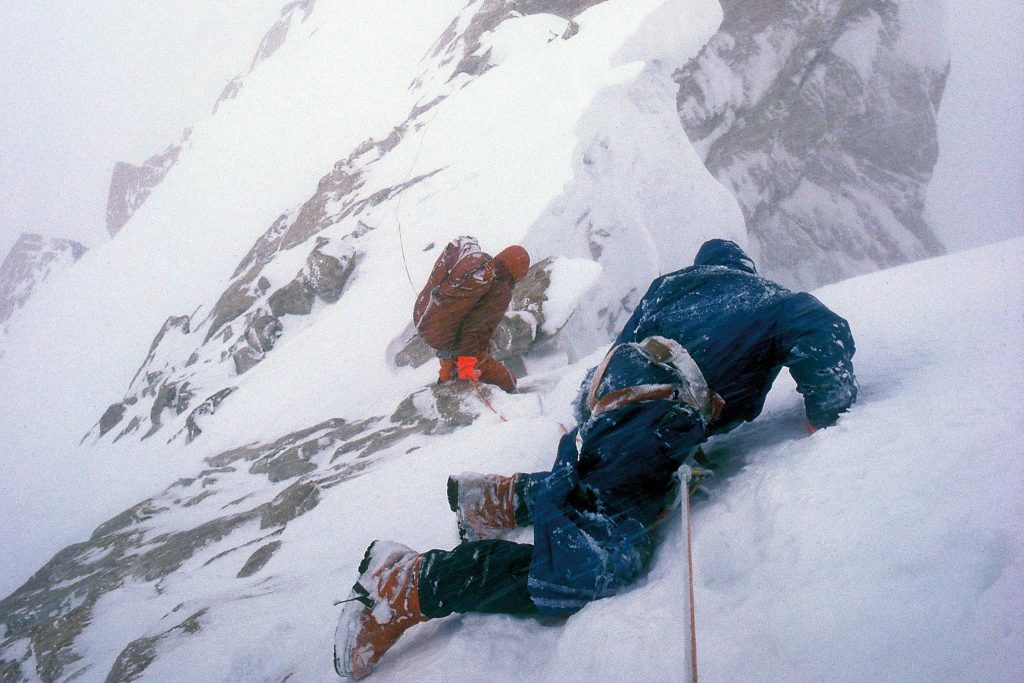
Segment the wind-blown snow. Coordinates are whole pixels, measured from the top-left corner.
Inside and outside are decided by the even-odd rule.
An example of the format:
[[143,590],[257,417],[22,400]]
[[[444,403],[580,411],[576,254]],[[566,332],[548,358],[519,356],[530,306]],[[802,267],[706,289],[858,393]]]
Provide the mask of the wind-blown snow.
[[547,291],[548,301],[545,306],[545,318],[543,329],[546,333],[552,335],[562,328],[578,306],[580,298],[591,288],[601,275],[601,265],[586,259],[559,259],[552,264],[551,283]]
[[[436,40],[455,16],[463,27],[472,9],[461,0],[321,3],[292,27],[286,42],[213,117],[199,122],[178,163],[118,236],[48,283],[15,321],[0,364],[1,519],[0,595],[11,591],[59,548],[87,537],[96,525],[182,476],[194,476],[208,456],[340,416],[350,419],[388,414],[408,394],[433,382],[435,367],[392,368],[383,349],[406,326],[418,284],[450,237],[473,233],[490,254],[515,241],[527,245],[535,261],[557,255],[547,321],[564,323],[557,351],[527,361],[526,394],[496,397],[473,425],[444,436],[411,436],[359,477],[343,482],[274,537],[283,543],[260,574],[239,579],[238,532],[204,546],[157,585],[140,583],[107,593],[74,646],[100,677],[130,642],[163,634],[146,680],[329,680],[335,599],[347,594],[366,543],[379,536],[424,549],[453,546],[458,536],[444,496],[445,476],[463,470],[510,472],[548,467],[579,383],[654,276],[685,266],[706,237],[743,238],[742,216],[732,196],[711,177],[679,125],[672,71],[701,48],[722,18],[717,2],[680,0],[608,0],[577,16],[579,33],[565,39],[568,22],[552,15],[514,18],[480,40],[495,67],[472,80],[464,73],[448,86],[436,71],[414,92]],[[854,326],[863,399],[837,427],[805,438],[798,397],[783,377],[760,421],[712,444],[709,452],[723,467],[694,513],[701,671],[707,680],[1006,679],[1018,678],[1024,645],[1016,618],[1022,611],[1021,483],[1022,365],[1011,353],[1024,331],[1019,309],[1024,242],[1015,242],[837,284],[818,293]],[[77,442],[130,383],[157,330],[170,315],[206,315],[245,252],[276,218],[307,200],[323,174],[366,138],[384,139],[435,91],[445,95],[365,176],[370,187],[391,188],[416,176],[440,171],[360,216],[372,229],[359,245],[366,252],[341,300],[291,322],[267,359],[246,373],[194,444],[163,444],[171,434],[91,448]],[[470,615],[417,626],[386,660],[374,680],[677,680],[682,647],[679,523],[670,523],[652,572],[633,591],[592,605],[566,622]],[[281,253],[266,275],[285,283],[304,262],[299,249]],[[190,528],[190,509],[181,506],[153,521],[167,531]],[[202,610],[200,635],[169,629]],[[356,227],[343,222],[323,232],[335,239]],[[185,339],[160,351],[186,355]],[[379,60],[381,36],[387,36],[389,58]]]
[[927,194],[926,218],[949,249],[961,249],[1024,234],[1024,77],[1024,35],[1018,28],[1024,24],[1024,6],[1018,0],[984,0],[977,2],[946,2],[947,29],[951,46],[950,72],[938,117],[939,156]]
[[[835,427],[806,436],[800,398],[784,373],[759,419],[706,447],[721,468],[693,509],[699,664],[704,681],[835,680],[1017,681],[1023,673],[1024,633],[1019,620],[1024,604],[1024,542],[1020,533],[1024,471],[1020,441],[1024,371],[1006,356],[1024,332],[1019,306],[1024,239],[853,279],[815,293],[849,320],[859,346],[855,361],[862,392],[858,403]],[[184,669],[216,681],[279,678],[291,672],[296,680],[329,679],[332,626],[340,610],[330,603],[347,592],[363,549],[372,538],[392,538],[422,550],[456,544],[455,524],[445,499],[445,476],[465,469],[511,473],[549,465],[576,386],[600,352],[560,372],[560,380],[547,394],[504,397],[494,405],[509,421],[487,413],[473,425],[346,484],[346,490],[289,525],[255,597],[238,601],[237,560],[224,562],[218,579],[190,580],[187,566],[157,594],[144,588],[104,603],[88,639],[111,660],[119,649],[118,626],[127,618],[156,624],[180,602],[182,616],[204,596],[217,595],[202,638],[172,638],[146,673],[147,680],[179,680]],[[647,578],[621,596],[593,603],[566,622],[482,615],[453,616],[411,630],[374,673],[374,681],[445,680],[484,681],[678,680],[684,649],[684,537],[674,516]],[[192,560],[197,568],[220,551],[216,545]]]

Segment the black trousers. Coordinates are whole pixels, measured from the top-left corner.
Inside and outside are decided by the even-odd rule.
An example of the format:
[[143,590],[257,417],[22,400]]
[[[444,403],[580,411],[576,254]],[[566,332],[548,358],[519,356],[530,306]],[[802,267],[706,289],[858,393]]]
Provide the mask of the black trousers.
[[498,614],[530,615],[539,614],[529,594],[527,583],[533,549],[532,545],[500,540],[483,540],[459,544],[452,551],[432,550],[425,553],[420,573],[418,590],[421,610],[425,616],[432,618],[444,617],[452,613],[476,612]]

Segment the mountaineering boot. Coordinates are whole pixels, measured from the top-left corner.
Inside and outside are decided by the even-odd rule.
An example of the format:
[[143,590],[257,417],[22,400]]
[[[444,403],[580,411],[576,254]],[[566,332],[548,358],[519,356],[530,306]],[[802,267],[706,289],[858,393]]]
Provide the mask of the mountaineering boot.
[[516,391],[517,379],[514,374],[503,364],[495,360],[488,355],[485,355],[476,366],[479,372],[479,381],[485,383],[495,385],[509,393]]
[[456,375],[456,366],[455,361],[450,358],[441,358],[439,361],[438,383],[444,383],[453,380]]
[[505,530],[516,528],[516,508],[517,502],[515,489],[516,476],[486,475],[470,472],[448,477],[447,489],[449,504],[452,511],[456,513],[460,537],[464,541],[474,541],[497,538]]
[[335,637],[335,669],[340,676],[359,680],[369,675],[385,652],[392,647],[407,629],[428,619],[420,610],[418,583],[423,556],[399,543],[377,540],[368,547],[359,566],[359,577],[353,587],[340,618]]

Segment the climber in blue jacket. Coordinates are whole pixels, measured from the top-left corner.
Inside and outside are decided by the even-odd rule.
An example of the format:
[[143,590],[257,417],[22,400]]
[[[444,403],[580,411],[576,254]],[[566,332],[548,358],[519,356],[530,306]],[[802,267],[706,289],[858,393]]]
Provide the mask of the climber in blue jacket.
[[[830,426],[856,401],[857,387],[851,360],[856,348],[847,323],[808,293],[795,293],[758,275],[751,259],[733,241],[709,240],[699,250],[693,265],[655,280],[600,365],[590,371],[573,406],[578,425],[561,439],[554,465],[549,471],[505,476],[466,473],[448,478],[449,503],[456,513],[463,542],[451,551],[435,550],[419,553],[398,543],[376,540],[367,550],[337,632],[335,662],[341,676],[364,678],[407,628],[423,621],[459,612],[561,615],[572,613],[595,599],[613,595],[640,577],[653,554],[655,522],[675,497],[679,483],[675,474],[702,442],[759,416],[772,382],[785,365],[803,396],[808,432]],[[519,544],[497,538],[506,530],[526,525],[534,526],[534,544]]]

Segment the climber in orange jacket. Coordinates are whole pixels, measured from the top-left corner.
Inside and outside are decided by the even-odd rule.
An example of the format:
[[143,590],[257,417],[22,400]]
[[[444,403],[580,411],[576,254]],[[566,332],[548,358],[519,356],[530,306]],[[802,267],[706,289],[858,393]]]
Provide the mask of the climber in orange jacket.
[[509,369],[488,355],[488,349],[491,338],[509,306],[514,286],[525,276],[530,264],[530,256],[523,247],[516,245],[508,247],[493,257],[480,250],[477,240],[471,237],[460,237],[448,244],[435,263],[429,278],[416,300],[413,319],[419,334],[436,351],[440,362],[439,383],[456,379],[493,384],[508,392],[514,391],[517,379]]

